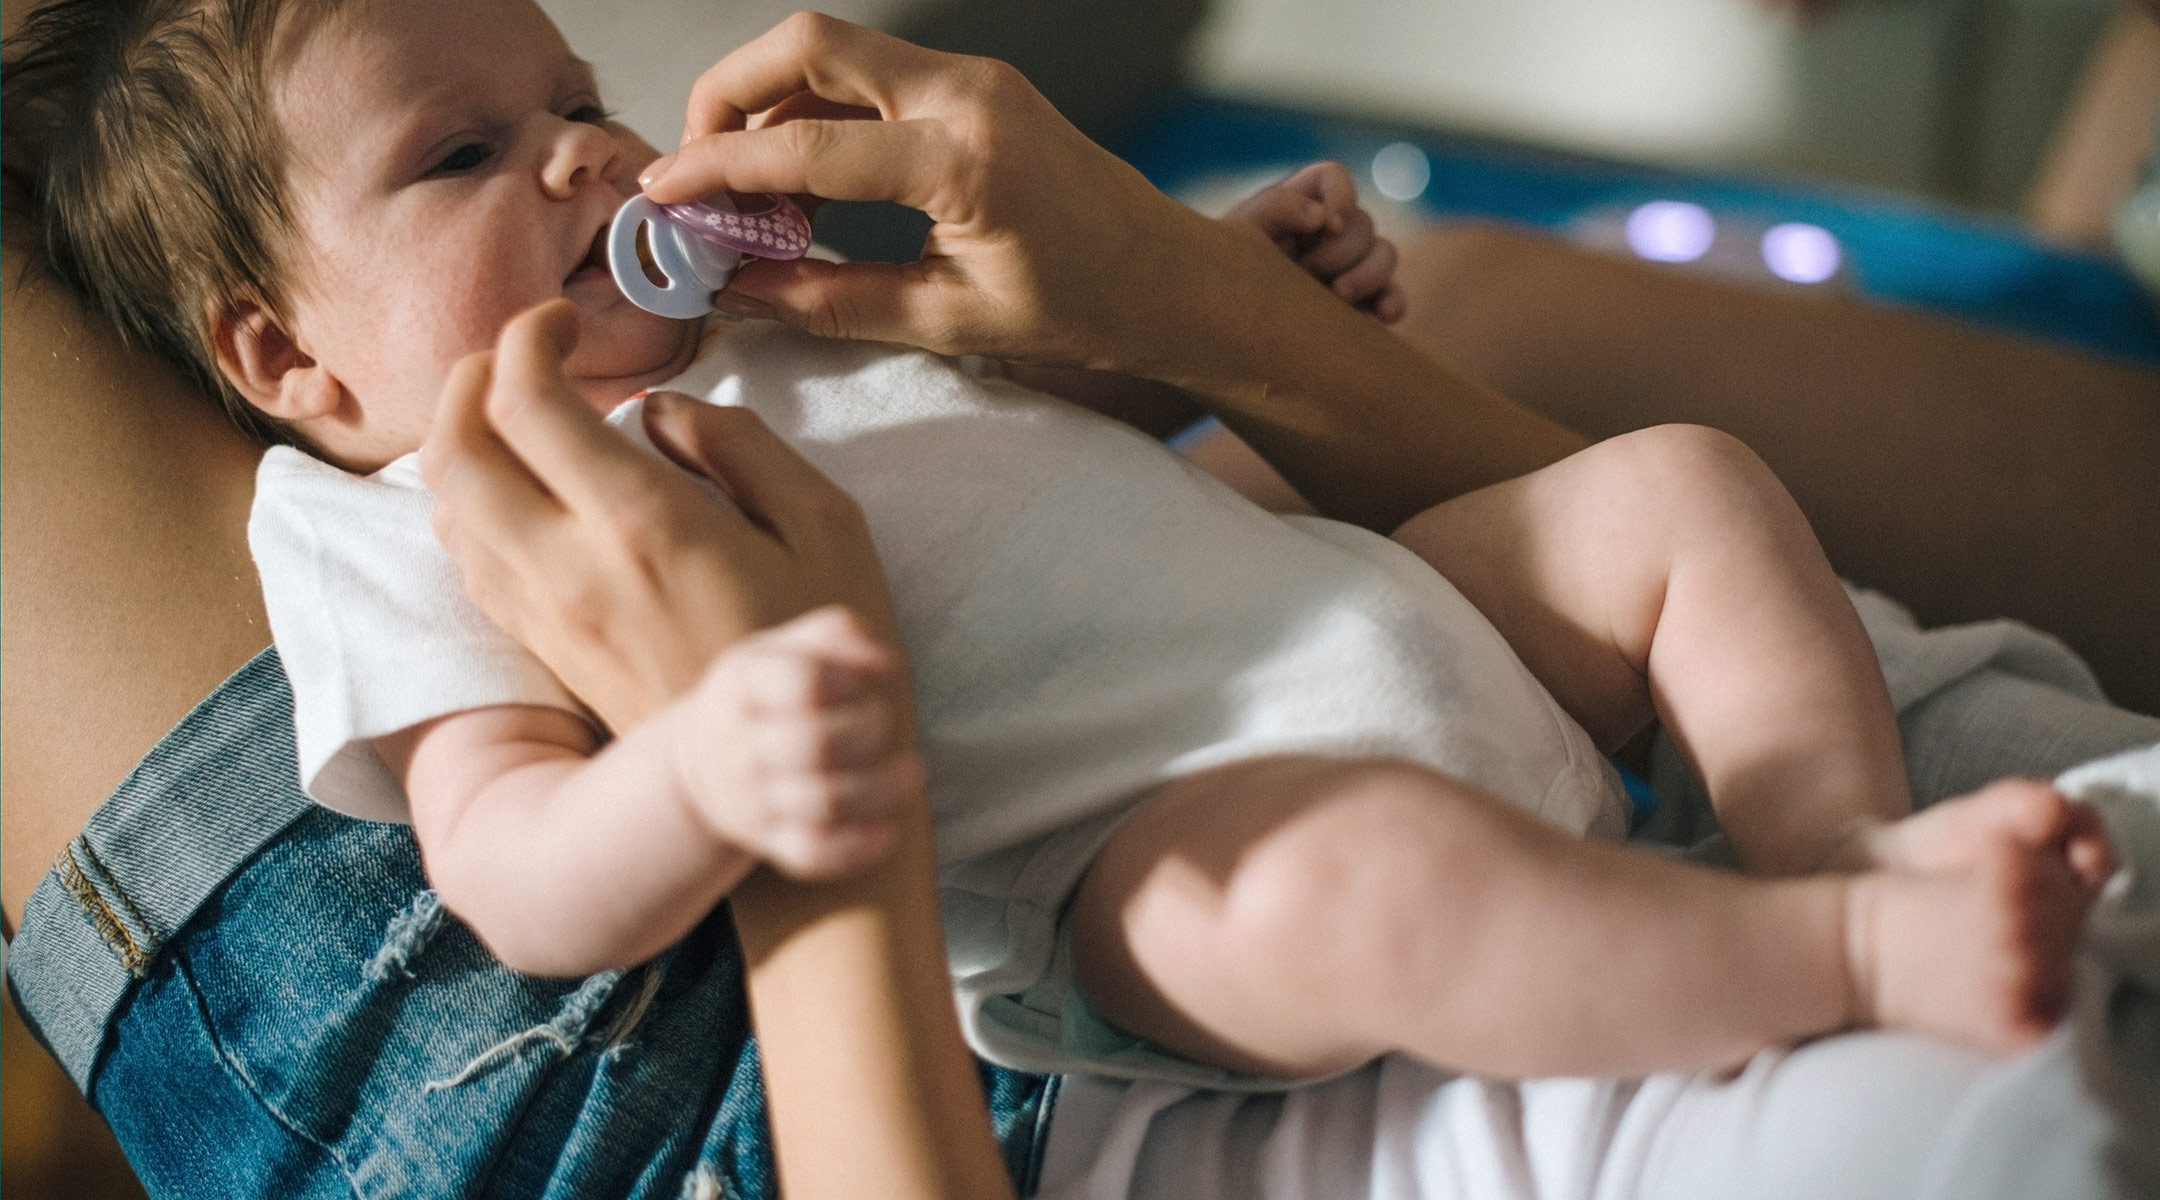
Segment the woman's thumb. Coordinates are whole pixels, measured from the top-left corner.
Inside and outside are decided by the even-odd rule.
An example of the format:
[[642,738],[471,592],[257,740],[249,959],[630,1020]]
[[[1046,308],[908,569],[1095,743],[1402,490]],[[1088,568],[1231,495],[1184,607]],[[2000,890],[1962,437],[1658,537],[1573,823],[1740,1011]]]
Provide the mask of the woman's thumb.
[[835,263],[808,258],[789,261],[758,260],[745,264],[714,300],[714,307],[725,314],[754,319],[774,319],[821,336],[869,340],[919,343],[923,331],[912,330],[906,313],[910,290],[924,287],[919,263]]
[[775,433],[756,413],[744,407],[707,404],[676,393],[656,392],[646,400],[645,425],[657,448],[682,467],[721,486],[751,520],[792,544],[791,528],[808,516],[814,525],[816,513],[827,500],[845,494]]

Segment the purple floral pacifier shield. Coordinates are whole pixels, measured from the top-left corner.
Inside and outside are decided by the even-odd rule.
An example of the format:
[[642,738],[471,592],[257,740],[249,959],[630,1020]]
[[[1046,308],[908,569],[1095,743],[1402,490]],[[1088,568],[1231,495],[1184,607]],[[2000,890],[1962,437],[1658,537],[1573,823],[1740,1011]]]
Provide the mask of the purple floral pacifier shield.
[[747,194],[732,198],[739,210],[754,207],[755,211],[729,211],[724,207],[703,203],[687,203],[660,206],[670,218],[695,235],[746,255],[769,259],[788,260],[802,257],[811,245],[811,225],[798,206],[784,194]]

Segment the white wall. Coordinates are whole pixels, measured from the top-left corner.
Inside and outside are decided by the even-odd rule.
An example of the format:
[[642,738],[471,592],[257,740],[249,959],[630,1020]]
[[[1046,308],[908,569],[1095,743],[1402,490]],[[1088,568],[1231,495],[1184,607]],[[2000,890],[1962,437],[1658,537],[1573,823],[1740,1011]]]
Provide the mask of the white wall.
[[[775,25],[797,9],[814,6],[808,0],[539,0],[576,52],[595,64],[604,94],[629,125],[664,150],[677,143],[690,88],[696,77],[729,51]],[[825,0],[813,7],[832,15],[870,25],[885,23],[917,0]]]
[[1788,118],[1792,80],[1789,26],[1752,0],[1246,0],[1224,0],[1196,50],[1195,67],[1202,85],[1228,94],[1303,103],[1488,132],[1595,151],[1683,160],[1720,159],[1764,144]]

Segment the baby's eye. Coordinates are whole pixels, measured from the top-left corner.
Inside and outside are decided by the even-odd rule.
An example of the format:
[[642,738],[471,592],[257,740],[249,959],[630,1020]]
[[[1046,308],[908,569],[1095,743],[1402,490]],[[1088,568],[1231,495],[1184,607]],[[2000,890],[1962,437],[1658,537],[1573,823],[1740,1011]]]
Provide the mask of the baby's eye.
[[475,169],[487,161],[491,153],[486,145],[479,143],[466,143],[453,150],[433,168],[432,174],[459,174]]
[[565,119],[573,122],[595,124],[603,124],[612,119],[614,115],[612,111],[597,103],[580,105],[565,114]]

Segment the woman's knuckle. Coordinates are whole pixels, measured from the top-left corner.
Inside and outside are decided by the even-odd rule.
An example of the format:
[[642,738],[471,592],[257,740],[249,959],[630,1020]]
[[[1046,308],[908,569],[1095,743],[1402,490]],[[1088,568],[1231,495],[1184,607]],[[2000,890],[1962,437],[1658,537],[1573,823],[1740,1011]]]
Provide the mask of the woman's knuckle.
[[820,120],[798,120],[779,126],[789,151],[802,163],[814,164],[825,161],[833,150],[837,131],[832,123]]
[[854,498],[843,490],[834,487],[821,489],[810,501],[809,508],[811,517],[829,532],[848,534],[864,527],[865,520],[862,508]]
[[795,50],[807,57],[819,57],[833,49],[840,24],[835,18],[820,12],[805,10],[793,14],[783,22],[782,27]]
[[991,56],[962,56],[949,77],[954,91],[960,94],[977,97],[990,112],[1000,111],[1002,102],[1010,98],[1015,89],[1031,87],[1023,73],[1007,62]]

